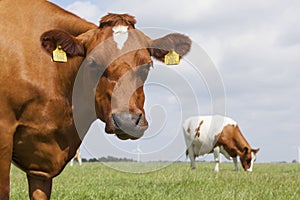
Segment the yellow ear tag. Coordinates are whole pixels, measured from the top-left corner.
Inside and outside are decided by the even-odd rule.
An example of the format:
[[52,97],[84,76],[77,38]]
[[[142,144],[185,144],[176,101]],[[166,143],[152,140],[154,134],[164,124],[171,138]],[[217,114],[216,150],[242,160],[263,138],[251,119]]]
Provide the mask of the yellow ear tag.
[[62,50],[60,45],[56,46],[58,47],[53,51],[53,61],[58,62],[67,62],[67,57],[66,52]]
[[180,62],[179,54],[177,54],[173,49],[172,51],[165,55],[164,61],[166,65],[178,65]]

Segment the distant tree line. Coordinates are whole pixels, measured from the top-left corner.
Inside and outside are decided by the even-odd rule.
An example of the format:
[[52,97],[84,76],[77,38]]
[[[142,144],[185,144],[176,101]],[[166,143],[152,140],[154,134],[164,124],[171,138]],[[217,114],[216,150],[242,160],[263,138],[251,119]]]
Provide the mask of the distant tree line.
[[91,159],[82,158],[82,162],[137,162],[137,161],[132,159],[126,158],[119,158],[111,156],[106,156],[108,157],[103,157],[96,159],[98,158],[89,158]]
[[[82,158],[82,162],[137,162],[136,160],[127,158],[119,158],[111,156],[106,156],[108,157],[103,157],[96,159],[98,158],[89,158],[91,159]],[[213,162],[215,161],[198,160],[195,162]],[[273,162],[276,163],[289,163],[285,161],[276,161],[278,162]],[[300,163],[295,159],[291,161],[293,162],[291,163]],[[232,162],[230,161],[224,160],[223,163]],[[171,162],[169,161],[163,161],[159,160],[161,161],[156,161],[159,162]],[[182,161],[174,161],[177,162],[184,162]]]

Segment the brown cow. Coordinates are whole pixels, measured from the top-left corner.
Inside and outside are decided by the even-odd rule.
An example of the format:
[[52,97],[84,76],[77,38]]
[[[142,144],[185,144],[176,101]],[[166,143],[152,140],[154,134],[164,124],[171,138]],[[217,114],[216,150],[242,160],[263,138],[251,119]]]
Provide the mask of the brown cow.
[[191,168],[195,170],[195,157],[211,153],[214,153],[216,163],[215,170],[217,172],[219,171],[220,153],[221,153],[228,159],[233,159],[236,171],[238,171],[237,156],[239,156],[243,167],[245,171],[252,171],[254,163],[256,159],[256,154],[260,149],[252,149],[251,147],[242,134],[236,122],[231,118],[219,115],[214,115],[210,116],[197,116],[191,117],[185,120],[183,124],[183,128],[187,149],[186,153],[189,157],[191,161]]
[[[12,162],[26,173],[29,184],[29,195],[31,199],[50,199],[53,177],[57,176],[74,156],[84,135],[78,135],[72,110],[72,90],[78,71],[83,68],[90,68],[100,75],[99,82],[95,90],[94,103],[97,116],[106,124],[105,132],[115,134],[122,139],[136,139],[141,137],[148,126],[145,116],[143,84],[147,77],[149,69],[152,65],[151,55],[162,62],[169,51],[174,50],[182,57],[190,50],[191,42],[189,38],[180,34],[171,34],[159,39],[153,40],[145,35],[135,27],[136,20],[130,15],[109,14],[101,19],[99,27],[80,18],[44,0],[0,0],[0,64],[0,139],[0,200],[9,199],[9,182],[10,166]],[[53,50],[59,46],[68,55],[67,63],[51,61]],[[81,100],[82,105],[87,103]]]

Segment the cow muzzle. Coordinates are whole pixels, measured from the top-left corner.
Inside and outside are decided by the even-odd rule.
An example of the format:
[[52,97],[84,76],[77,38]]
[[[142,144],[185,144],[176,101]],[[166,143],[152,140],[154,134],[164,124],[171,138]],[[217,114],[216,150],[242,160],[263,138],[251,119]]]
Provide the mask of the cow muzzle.
[[148,124],[144,117],[142,113],[138,114],[136,114],[132,112],[122,111],[123,112],[114,113],[111,115],[110,122],[111,126],[107,127],[106,128],[106,132],[110,133],[114,133],[118,136],[117,137],[123,140],[130,139],[134,140],[139,138],[143,136],[144,133],[148,127]]

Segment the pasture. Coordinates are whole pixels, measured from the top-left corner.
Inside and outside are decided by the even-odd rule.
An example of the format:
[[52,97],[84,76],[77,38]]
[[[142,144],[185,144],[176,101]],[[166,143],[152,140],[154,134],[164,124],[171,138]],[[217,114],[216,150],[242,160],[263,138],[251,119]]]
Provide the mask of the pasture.
[[[202,163],[196,162],[196,170],[190,170],[189,163],[174,163],[162,169],[152,172],[140,174],[136,174],[121,172],[108,167],[101,163],[84,163],[81,167],[76,164],[72,167],[68,165],[62,173],[54,179],[51,199],[58,200],[92,200],[113,199],[117,200],[122,199],[127,200],[136,199],[140,200],[157,199],[163,200],[168,199],[172,200],[191,199],[240,199],[287,200],[296,200],[300,199],[300,164],[293,163],[289,164],[285,163],[281,164],[265,164],[255,163],[253,173],[247,173],[243,171],[237,172],[233,171],[233,163],[221,163],[219,173],[214,173],[214,163]],[[26,175],[17,168],[13,166],[11,172],[11,200],[18,200],[28,199],[27,188]],[[154,165],[157,163],[118,163],[127,167],[147,167],[147,165]]]

